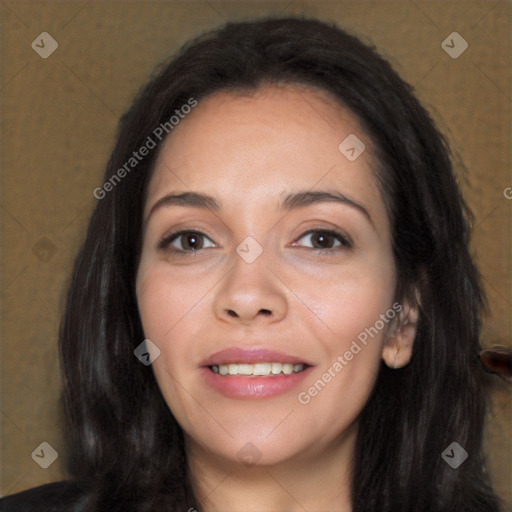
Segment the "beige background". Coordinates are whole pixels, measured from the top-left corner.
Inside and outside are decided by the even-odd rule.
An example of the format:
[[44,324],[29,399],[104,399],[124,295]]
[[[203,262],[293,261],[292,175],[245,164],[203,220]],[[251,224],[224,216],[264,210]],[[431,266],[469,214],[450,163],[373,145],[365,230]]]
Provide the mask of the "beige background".
[[[377,46],[407,81],[414,85],[419,96],[448,137],[455,153],[465,162],[467,173],[459,170],[460,184],[475,215],[473,248],[488,293],[490,312],[485,322],[484,343],[512,345],[511,250],[511,201],[504,198],[504,188],[512,186],[510,142],[511,5],[509,1],[293,2],[221,2],[201,0],[185,2],[129,2],[95,1],[55,2],[1,1],[1,136],[2,193],[0,202],[2,238],[2,340],[1,393],[2,459],[1,494],[6,494],[65,477],[62,461],[65,452],[58,410],[60,388],[57,346],[57,331],[72,262],[95,202],[91,191],[102,183],[101,177],[114,141],[118,119],[155,66],[188,38],[224,22],[268,14],[290,15],[305,14],[336,22]],[[493,408],[486,421],[492,474],[499,494],[511,501],[511,387],[497,383]],[[61,455],[47,470],[40,468],[31,457],[32,451],[45,440]],[[45,60],[30,47],[33,40],[45,30],[58,42],[59,48]],[[455,30],[470,44],[458,59],[452,59],[440,45]]]

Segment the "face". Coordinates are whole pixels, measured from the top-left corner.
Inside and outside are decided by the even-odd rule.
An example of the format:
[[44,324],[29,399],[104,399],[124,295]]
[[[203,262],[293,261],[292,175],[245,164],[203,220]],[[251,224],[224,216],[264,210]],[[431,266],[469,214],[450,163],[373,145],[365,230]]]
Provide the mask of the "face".
[[[346,433],[351,432],[371,391],[399,306],[393,307],[396,281],[389,222],[373,171],[369,140],[352,115],[322,92],[288,85],[267,87],[251,94],[217,93],[205,99],[175,127],[163,146],[150,181],[144,211],[143,249],[137,276],[137,299],[145,334],[161,351],[151,367],[165,400],[187,437],[187,449],[238,463],[243,459],[265,465],[314,457],[335,448]],[[355,135],[367,148],[356,158],[359,149],[351,144],[339,145],[350,135]]]

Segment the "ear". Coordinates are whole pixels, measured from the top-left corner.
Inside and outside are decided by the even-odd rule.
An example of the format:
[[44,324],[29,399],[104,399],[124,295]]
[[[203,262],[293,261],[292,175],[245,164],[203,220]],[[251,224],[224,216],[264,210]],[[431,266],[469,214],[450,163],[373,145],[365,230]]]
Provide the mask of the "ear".
[[395,369],[401,368],[409,363],[412,353],[413,344],[416,336],[419,313],[419,306],[412,307],[408,301],[404,301],[402,308],[395,319],[394,325],[390,325],[387,333],[382,353],[382,358],[388,367]]

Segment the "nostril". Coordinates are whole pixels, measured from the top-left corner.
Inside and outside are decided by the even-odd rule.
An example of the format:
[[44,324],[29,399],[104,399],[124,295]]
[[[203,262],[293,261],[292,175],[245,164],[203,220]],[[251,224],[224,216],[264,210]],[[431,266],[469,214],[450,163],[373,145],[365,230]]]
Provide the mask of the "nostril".
[[232,317],[238,317],[238,314],[234,311],[230,309],[228,311],[227,309],[227,314]]
[[261,309],[260,312],[267,316],[271,315],[271,311],[267,309]]

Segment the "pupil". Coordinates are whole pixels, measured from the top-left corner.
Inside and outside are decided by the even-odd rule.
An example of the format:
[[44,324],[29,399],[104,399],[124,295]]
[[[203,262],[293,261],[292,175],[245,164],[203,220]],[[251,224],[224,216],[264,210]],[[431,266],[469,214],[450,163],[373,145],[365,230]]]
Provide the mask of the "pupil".
[[198,238],[196,234],[187,234],[185,238],[186,242],[185,243],[186,249],[190,249],[195,250],[199,249],[201,247],[196,247],[195,244],[196,244],[200,245],[198,241]]
[[330,235],[318,234],[314,235],[314,237],[317,244],[324,248],[325,248],[325,245],[330,245],[329,243],[330,239]]

